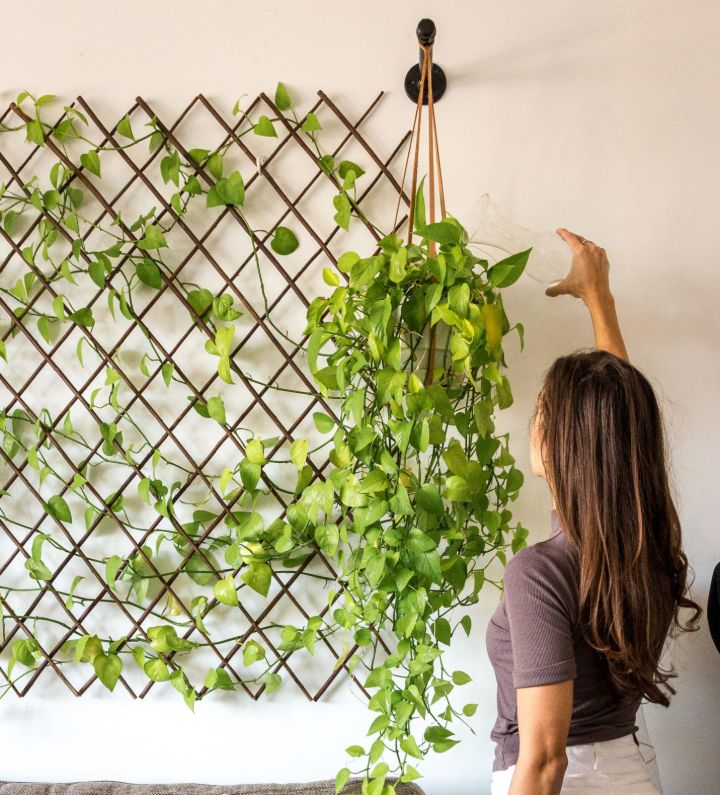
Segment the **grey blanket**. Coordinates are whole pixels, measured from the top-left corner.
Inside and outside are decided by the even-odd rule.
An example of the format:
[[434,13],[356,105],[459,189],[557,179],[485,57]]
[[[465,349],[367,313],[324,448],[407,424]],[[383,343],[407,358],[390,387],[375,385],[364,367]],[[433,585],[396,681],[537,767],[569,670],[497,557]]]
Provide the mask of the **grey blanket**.
[[[335,795],[334,781],[329,780],[302,783],[232,785],[222,786],[185,783],[160,785],[156,784],[133,784],[109,781],[96,781],[50,784],[46,783],[0,782],[0,795]],[[398,795],[426,795],[415,783],[396,783],[389,778],[387,783],[394,783]],[[360,779],[352,779],[343,790],[341,795],[361,795]]]

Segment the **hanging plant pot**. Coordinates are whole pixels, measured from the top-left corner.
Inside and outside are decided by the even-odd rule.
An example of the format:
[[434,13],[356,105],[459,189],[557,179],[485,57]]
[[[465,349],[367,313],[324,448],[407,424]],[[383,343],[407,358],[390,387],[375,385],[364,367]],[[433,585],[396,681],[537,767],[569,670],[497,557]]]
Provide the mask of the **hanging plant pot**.
[[432,326],[429,322],[419,334],[405,328],[401,338],[401,347],[403,366],[408,373],[413,373],[426,385],[435,381],[441,381],[451,388],[460,387],[465,378],[463,367],[463,357],[453,360],[452,339],[452,329],[444,321],[440,320]]

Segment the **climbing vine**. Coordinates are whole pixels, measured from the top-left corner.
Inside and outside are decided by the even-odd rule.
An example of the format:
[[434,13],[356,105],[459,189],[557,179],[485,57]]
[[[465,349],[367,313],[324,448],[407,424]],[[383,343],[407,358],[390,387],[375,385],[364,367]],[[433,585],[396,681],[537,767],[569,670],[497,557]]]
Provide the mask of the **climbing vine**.
[[[6,374],[28,346],[51,354],[70,339],[87,388],[75,387],[59,367],[55,375],[72,392],[72,411],[32,401],[0,374],[10,402],[0,414],[5,485],[0,493],[0,521],[9,538],[17,539],[28,581],[20,586],[0,574],[1,643],[8,651],[6,694],[48,660],[56,671],[86,664],[110,691],[133,664],[149,682],[170,682],[190,706],[213,691],[259,685],[269,693],[282,685],[281,665],[268,654],[264,624],[230,636],[223,630],[251,593],[267,598],[277,573],[303,573],[307,559],[320,553],[337,567],[337,575],[309,575],[304,587],[329,587],[326,612],[280,627],[279,653],[314,652],[316,644],[334,635],[345,642],[340,660],[369,692],[372,718],[365,743],[346,748],[350,762],[337,773],[338,792],[353,775],[363,776],[365,795],[393,795],[390,775],[408,782],[420,776],[415,765],[431,750],[442,753],[457,744],[451,725],[472,718],[476,704],[454,705],[454,691],[471,680],[466,671],[446,669],[445,654],[458,630],[471,634],[471,616],[462,610],[477,602],[489,566],[524,545],[527,531],[513,520],[509,507],[524,482],[505,435],[495,429],[495,414],[513,402],[503,349],[504,336],[523,327],[509,323],[501,293],[521,276],[529,251],[492,263],[470,253],[464,228],[455,218],[426,222],[422,182],[416,196],[411,243],[369,221],[359,204],[356,186],[366,172],[358,163],[333,157],[321,148],[322,121],[313,112],[298,117],[286,88],[279,83],[274,98],[275,115],[252,118],[236,104],[232,112],[241,122],[220,148],[183,150],[154,116],[139,135],[126,115],[103,146],[86,137],[87,117],[71,105],[53,126],[42,118],[53,97],[22,93],[16,100],[18,123],[0,129],[49,150],[55,160],[47,174],[0,185],[0,221],[4,238],[19,255],[23,271],[0,287],[5,326],[0,331],[0,354]],[[324,285],[307,309],[305,329],[284,330],[268,304],[261,255],[288,257],[301,245],[292,225],[257,230],[242,173],[227,166],[227,151],[248,136],[275,137],[279,123],[299,132],[315,154],[318,168],[335,186],[331,209],[341,230],[361,221],[379,234],[377,250],[328,258],[322,273]],[[304,354],[305,389],[290,389],[259,379],[237,356],[236,323],[249,310],[229,279],[218,290],[186,278],[171,258],[173,233],[195,208],[233,213],[248,234],[267,319],[276,334]],[[107,207],[110,222],[93,220],[86,207],[98,194],[106,151],[123,152],[144,145],[159,154],[161,181],[171,192],[167,202],[129,219]],[[313,437],[262,437],[239,423],[228,408],[228,390],[262,389],[307,395],[318,401]],[[210,459],[197,472],[164,443],[171,431],[143,389],[152,382],[188,399],[182,412],[218,426],[233,451],[234,463],[217,470]],[[213,377],[228,385],[222,390],[199,389],[173,349],[154,334],[146,307],[166,291],[205,340],[195,353],[212,363]],[[131,618],[133,629],[121,638],[85,631],[72,611],[106,601]],[[240,676],[223,661],[195,680],[189,662],[199,648],[241,648],[246,675]],[[82,542],[110,530],[131,542],[129,555],[86,553]],[[43,518],[33,525],[14,495],[19,486],[42,504]],[[50,589],[63,600],[64,616],[49,618],[38,599]],[[107,321],[126,329],[120,343],[107,344],[94,329]],[[134,412],[141,410],[166,430],[158,442]],[[86,569],[71,579],[53,561],[81,560]],[[285,510],[269,517],[265,497],[285,497]],[[33,608],[18,614],[11,602],[21,594]],[[282,486],[280,471],[292,473],[293,487]]]

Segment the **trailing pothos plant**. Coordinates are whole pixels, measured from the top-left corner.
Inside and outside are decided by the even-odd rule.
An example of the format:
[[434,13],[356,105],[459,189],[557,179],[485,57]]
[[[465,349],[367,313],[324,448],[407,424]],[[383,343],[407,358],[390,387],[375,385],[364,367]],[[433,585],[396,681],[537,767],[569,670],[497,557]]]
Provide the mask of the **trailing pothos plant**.
[[[240,609],[248,589],[267,597],[274,572],[297,569],[318,549],[338,565],[338,579],[313,575],[303,586],[332,583],[328,612],[283,628],[278,651],[313,650],[320,637],[346,636],[346,651],[337,662],[363,678],[373,716],[365,742],[346,749],[351,761],[336,774],[338,792],[354,774],[363,777],[363,795],[394,795],[390,778],[417,779],[417,760],[456,745],[452,724],[473,716],[476,704],[455,707],[453,691],[471,680],[466,671],[446,669],[446,657],[457,631],[471,633],[471,615],[461,610],[477,602],[489,565],[524,545],[527,531],[513,520],[509,508],[524,480],[510,451],[508,434],[495,431],[495,413],[513,403],[503,347],[506,335],[523,327],[509,324],[501,292],[520,277],[530,252],[521,252],[493,264],[470,253],[466,231],[455,218],[426,223],[422,182],[417,193],[410,243],[387,233],[367,256],[348,251],[324,268],[323,279],[331,294],[313,299],[306,314],[307,364],[328,411],[314,413],[316,429],[327,441],[264,439],[229,416],[222,394],[200,393],[148,326],[138,298],[172,287],[180,305],[207,340],[197,353],[210,356],[226,390],[242,380],[282,391],[244,371],[234,355],[235,322],[243,313],[229,284],[219,292],[188,280],[165,261],[172,230],[193,206],[232,209],[249,234],[263,291],[259,238],[266,233],[276,256],[291,254],[300,243],[289,227],[255,230],[241,171],[226,172],[227,151],[245,135],[276,136],[275,124],[291,125],[305,135],[324,174],[335,183],[334,221],[345,230],[361,212],[355,191],[363,167],[321,151],[321,121],[313,112],[299,118],[282,83],[275,92],[274,114],[244,121],[221,148],[181,150],[153,116],[147,134],[137,137],[127,116],[115,129],[123,144],[98,146],[83,133],[88,119],[73,106],[52,126],[40,114],[52,97],[18,96],[21,123],[0,130],[24,132],[28,143],[50,147],[57,159],[47,174],[0,187],[0,222],[8,242],[22,235],[21,261],[26,270],[13,285],[0,284],[0,298],[7,317],[0,338],[0,356],[12,365],[16,337],[39,337],[50,354],[71,327],[79,330],[76,357],[84,368],[91,349],[102,381],[84,402],[99,424],[92,438],[52,405],[35,411],[19,399],[0,413],[1,454],[9,473],[0,500],[2,526],[33,539],[25,564],[29,584],[0,582],[1,642],[10,649],[5,693],[47,658],[56,667],[89,664],[104,686],[113,691],[127,663],[136,665],[149,682],[170,682],[192,708],[197,698],[242,684],[223,665],[210,669],[202,682],[192,682],[185,662],[199,647],[241,644],[247,684],[262,684],[270,693],[282,684],[279,668],[258,636],[214,637],[207,618],[219,608]],[[241,452],[234,466],[215,471],[211,460],[199,475],[147,434],[130,412],[139,397],[116,351],[109,355],[91,331],[103,304],[115,322],[136,324],[146,348],[135,352],[141,377],[186,390],[187,409],[220,426]],[[161,151],[161,180],[174,188],[167,207],[102,224],[85,212],[89,174],[100,180],[103,152],[140,145]],[[81,556],[92,572],[67,582],[47,564],[44,548],[81,557],[68,528],[78,525],[91,535],[103,522],[135,540],[128,555]],[[143,630],[117,638],[84,633],[70,611],[99,601],[144,613]],[[263,496],[277,486],[269,470],[280,461],[296,470],[296,484],[284,513],[270,520],[258,509]],[[49,589],[64,600],[66,619],[13,611],[9,600],[14,591],[40,595]],[[154,521],[148,526],[122,488],[107,495],[99,487],[99,472],[123,472]],[[42,532],[27,522],[11,488],[20,477],[49,518]],[[308,457],[327,447],[330,467],[318,479]],[[92,299],[73,300],[74,288],[94,288]],[[43,643],[43,627],[59,628],[62,636]],[[99,577],[112,595],[97,595],[92,576]],[[201,481],[206,493],[190,497],[189,486]],[[25,219],[40,215],[39,224],[28,234]],[[61,453],[71,443],[72,459]]]
[[[322,546],[336,548],[346,589],[345,605],[334,612],[334,620],[353,633],[358,646],[371,648],[365,685],[374,692],[368,706],[375,714],[365,744],[348,747],[349,756],[363,759],[364,793],[379,795],[395,791],[384,783],[390,773],[408,782],[419,775],[413,764],[431,749],[442,753],[457,744],[450,723],[473,716],[477,705],[468,702],[458,711],[451,702],[452,690],[471,681],[466,671],[446,669],[445,654],[459,628],[470,635],[472,616],[457,609],[476,603],[489,564],[524,545],[528,530],[513,522],[508,503],[516,498],[524,479],[509,448],[509,434],[496,433],[494,416],[514,400],[504,366],[503,337],[515,328],[522,340],[522,325],[511,326],[502,302],[502,289],[519,279],[530,251],[518,253],[492,265],[469,251],[467,232],[454,217],[427,225],[421,184],[417,195],[412,243],[406,244],[394,233],[380,240],[380,251],[364,257],[348,251],[325,274],[325,281],[336,287],[330,296],[316,298],[308,310],[308,363],[323,395],[340,395],[339,421],[327,427],[333,433],[330,459],[334,467],[324,482],[305,492],[298,503]],[[379,636],[388,629],[395,640],[391,655],[380,656]],[[339,788],[355,772],[348,766],[338,773]],[[333,511],[338,517],[324,524]]]

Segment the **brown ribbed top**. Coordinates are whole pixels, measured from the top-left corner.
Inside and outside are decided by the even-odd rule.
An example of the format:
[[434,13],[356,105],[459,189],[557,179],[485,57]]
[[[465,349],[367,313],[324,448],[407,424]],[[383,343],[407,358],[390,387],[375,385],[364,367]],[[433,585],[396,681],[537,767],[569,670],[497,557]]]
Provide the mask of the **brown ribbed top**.
[[524,548],[509,561],[505,569],[503,597],[488,625],[486,636],[487,651],[497,679],[497,719],[490,736],[497,743],[493,770],[506,769],[517,761],[519,752],[516,688],[543,685],[574,679],[573,708],[567,746],[613,739],[636,732],[635,718],[640,702],[621,708],[619,697],[612,688],[604,657],[590,648],[578,630],[578,570],[577,555],[559,523],[555,509],[551,511],[551,535],[547,540]]

